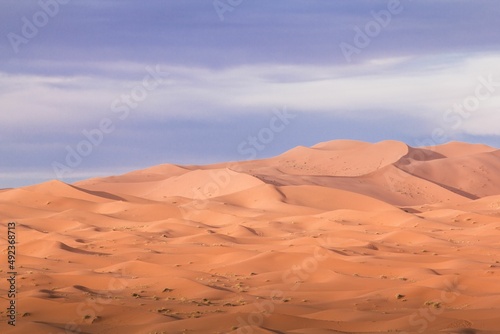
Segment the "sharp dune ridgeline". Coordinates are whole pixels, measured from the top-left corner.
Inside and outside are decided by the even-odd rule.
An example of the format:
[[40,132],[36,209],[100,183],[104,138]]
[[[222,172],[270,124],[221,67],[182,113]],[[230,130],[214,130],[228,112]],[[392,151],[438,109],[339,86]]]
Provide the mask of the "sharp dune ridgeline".
[[[9,222],[17,222],[17,327],[7,326],[7,300],[0,311],[0,333],[9,333],[394,333],[500,333],[500,282],[500,150],[484,145],[453,142],[439,146],[414,148],[398,141],[384,141],[375,144],[348,140],[338,140],[307,147],[298,147],[273,158],[199,166],[162,165],[117,176],[85,180],[71,185],[56,181],[21,188],[0,190],[0,220],[3,231]],[[2,237],[2,250],[6,255],[7,239]],[[1,284],[1,295],[7,296],[6,285]]]

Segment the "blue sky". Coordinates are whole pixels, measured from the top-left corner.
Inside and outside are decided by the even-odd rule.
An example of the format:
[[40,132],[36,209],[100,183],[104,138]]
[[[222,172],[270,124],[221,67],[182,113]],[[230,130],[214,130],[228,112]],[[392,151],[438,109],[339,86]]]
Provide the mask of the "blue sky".
[[[272,156],[299,145],[312,145],[318,142],[342,138],[356,139],[374,142],[387,139],[401,140],[413,146],[440,144],[450,140],[478,142],[500,147],[500,20],[500,7],[496,1],[326,0],[150,0],[146,1],[118,0],[3,0],[0,4],[0,104],[4,110],[0,116],[0,188],[20,186],[57,178],[69,182],[94,176],[111,175],[163,163],[198,164]],[[277,114],[289,116],[280,120]]]

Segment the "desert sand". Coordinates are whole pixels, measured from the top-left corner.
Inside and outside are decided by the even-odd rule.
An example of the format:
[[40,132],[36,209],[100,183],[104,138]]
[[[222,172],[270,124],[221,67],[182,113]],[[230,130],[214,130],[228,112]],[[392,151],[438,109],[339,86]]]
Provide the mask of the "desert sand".
[[[118,176],[90,179],[70,185],[57,181],[22,188],[0,190],[0,220],[2,259],[0,333],[240,333],[500,333],[500,150],[488,146],[455,142],[435,147],[412,148],[401,142],[385,141],[376,144],[338,139],[308,147],[298,147],[274,158],[200,166],[163,165]],[[17,221],[17,321],[15,327],[7,325],[7,223]]]

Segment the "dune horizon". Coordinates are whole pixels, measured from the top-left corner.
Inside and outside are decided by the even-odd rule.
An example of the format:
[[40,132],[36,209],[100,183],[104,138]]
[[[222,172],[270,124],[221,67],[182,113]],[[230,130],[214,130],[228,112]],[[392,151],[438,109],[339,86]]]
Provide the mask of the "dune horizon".
[[[186,162],[166,162],[149,166],[141,166],[129,167],[120,173],[113,171],[109,171],[110,167],[108,167],[106,172],[95,170],[91,173],[95,175],[72,177],[59,177],[54,170],[53,178],[49,178],[44,173],[44,176],[35,176],[31,172],[29,179],[37,178],[38,181],[31,180],[29,183],[24,183],[24,180],[20,181],[18,185],[4,186],[0,185],[0,191],[26,187],[35,185],[53,180],[61,181],[65,183],[72,184],[94,178],[102,178],[144,169],[154,168],[156,166],[166,165],[187,166],[208,166],[228,163],[227,161],[235,162],[253,160],[265,160],[273,156],[267,156],[251,159],[246,158],[239,160],[228,159],[215,161],[203,164],[195,160],[190,160]],[[436,148],[444,149],[458,145],[465,145],[471,148],[482,146],[490,148],[493,150],[500,148],[489,144],[454,140],[450,140],[443,142],[435,142],[431,139],[428,143],[433,145],[423,145],[424,141],[422,141],[422,145],[413,145],[406,141],[394,139],[385,139],[377,141],[365,141],[357,139],[338,138],[323,142],[319,142],[312,147],[317,146],[325,143],[339,141],[356,142],[374,144],[385,142],[397,141],[411,148],[420,148],[432,151]],[[304,146],[300,145],[283,152],[284,153]],[[85,174],[83,167],[78,174]],[[75,170],[71,169],[70,175],[74,174]]]
[[[355,140],[332,140],[308,147],[299,146],[274,157],[203,165],[162,164],[116,176],[91,178],[69,184],[56,180],[24,187],[0,189],[0,226],[6,231],[15,226],[16,243],[15,268],[7,268],[7,261],[1,262],[2,278],[15,271],[15,327],[9,325],[9,301],[5,297],[0,312],[0,332],[49,334],[70,333],[228,333],[237,334],[284,333],[498,333],[500,251],[500,149],[486,145],[454,141],[434,146],[413,147],[401,141],[389,140],[372,143]],[[6,258],[10,243],[5,231],[0,241]],[[5,279],[0,289],[3,297],[10,293]]]

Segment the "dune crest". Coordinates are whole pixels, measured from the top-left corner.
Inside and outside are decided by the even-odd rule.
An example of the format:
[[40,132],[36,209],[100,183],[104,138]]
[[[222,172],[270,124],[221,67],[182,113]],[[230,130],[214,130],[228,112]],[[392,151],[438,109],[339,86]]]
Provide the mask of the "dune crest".
[[[5,232],[8,221],[17,221],[18,313],[17,327],[7,326],[7,312],[0,312],[0,333],[231,333],[498,333],[500,254],[500,175],[500,151],[489,146],[454,142],[434,147],[412,147],[398,141],[383,141],[375,144],[351,140],[335,140],[308,147],[297,147],[273,158],[200,166],[161,165],[116,176],[90,179],[70,185],[59,181],[52,181],[29,187],[0,190],[0,225]],[[6,255],[7,243],[3,237],[0,242]],[[0,270],[7,272],[4,261]]]
[[349,141],[334,141],[316,145],[310,148],[304,147],[297,147],[277,157],[279,169],[284,173],[294,175],[310,175],[341,176],[348,177],[365,175],[398,161],[402,157],[408,153],[409,147],[404,143],[393,141],[384,141],[379,143],[373,144]]

